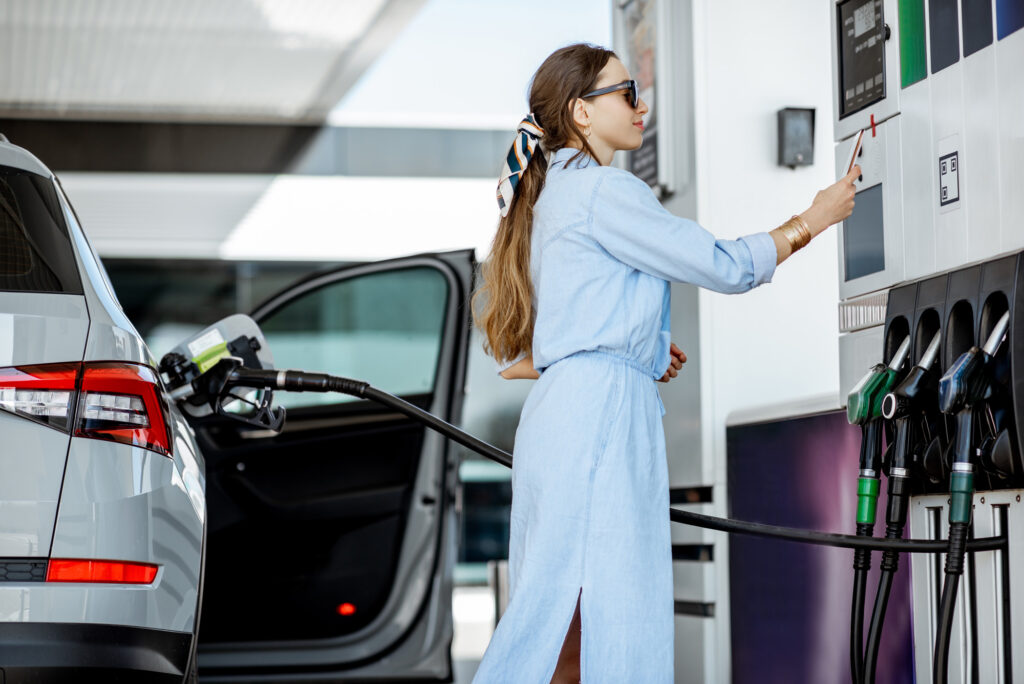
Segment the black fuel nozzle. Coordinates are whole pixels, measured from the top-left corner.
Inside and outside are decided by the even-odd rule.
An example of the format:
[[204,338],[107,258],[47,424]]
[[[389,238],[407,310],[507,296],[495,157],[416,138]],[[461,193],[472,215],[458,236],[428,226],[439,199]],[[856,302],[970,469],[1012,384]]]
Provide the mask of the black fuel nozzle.
[[1006,336],[1009,323],[1009,312],[1005,312],[999,320],[982,347],[973,347],[961,355],[939,380],[939,407],[942,412],[956,415],[956,433],[951,445],[953,450],[950,480],[951,495],[950,522],[967,525],[970,521],[974,474],[975,406],[990,396],[992,392],[990,373],[991,360]]
[[915,413],[933,411],[938,408],[938,377],[931,369],[937,357],[941,339],[941,333],[937,332],[933,337],[920,361],[912,367],[903,381],[883,398],[881,410],[883,417],[890,421]]
[[971,348],[960,356],[941,378],[939,385],[939,406],[942,413],[955,414],[965,407],[973,405],[989,397],[993,391],[990,379],[991,360],[1005,338],[1009,323],[1009,312],[1005,312],[999,320],[983,346]]
[[906,508],[912,474],[911,469],[920,458],[915,457],[922,449],[917,443],[926,432],[917,423],[925,420],[925,415],[937,409],[938,379],[932,368],[938,355],[941,338],[941,334],[936,332],[918,363],[913,366],[901,383],[885,396],[882,403],[882,414],[885,419],[894,421],[894,438],[888,467],[890,504],[886,522],[890,526],[898,526],[901,533],[906,521]]
[[[285,407],[272,407],[273,395],[271,386],[253,381],[249,378],[250,374],[257,373],[261,375],[274,376],[277,372],[270,370],[257,370],[245,368],[240,357],[222,357],[214,366],[192,381],[193,395],[206,401],[215,414],[250,426],[279,432],[284,425],[286,412]],[[244,397],[232,391],[239,387],[265,390],[256,397]],[[250,412],[242,413],[226,408],[237,401],[252,408]]]

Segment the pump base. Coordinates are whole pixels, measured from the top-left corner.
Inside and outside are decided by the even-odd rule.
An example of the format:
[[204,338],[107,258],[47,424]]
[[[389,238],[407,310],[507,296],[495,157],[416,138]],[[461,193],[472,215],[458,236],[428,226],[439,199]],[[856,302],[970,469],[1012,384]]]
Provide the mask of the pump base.
[[[1011,578],[1024,576],[1024,543],[1015,543],[1013,530],[1024,531],[1024,489],[975,492],[973,499],[972,538],[1007,533],[1011,541],[1008,551],[991,551],[969,554],[960,583],[950,644],[948,683],[1020,681],[1024,676],[1024,590],[1010,591]],[[912,558],[913,625],[916,681],[932,681],[932,654],[938,603],[942,588],[944,554],[914,554]],[[910,509],[910,534],[913,538],[946,539],[948,534],[949,494],[912,497]],[[975,667],[978,673],[977,681],[970,675]],[[1021,645],[1014,649],[1014,640]]]

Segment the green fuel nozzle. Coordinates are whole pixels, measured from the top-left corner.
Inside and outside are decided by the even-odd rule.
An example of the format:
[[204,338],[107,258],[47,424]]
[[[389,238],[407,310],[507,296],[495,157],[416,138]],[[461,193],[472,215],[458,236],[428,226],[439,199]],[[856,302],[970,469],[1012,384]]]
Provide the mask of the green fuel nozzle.
[[882,440],[881,410],[883,398],[891,391],[898,381],[900,369],[904,366],[910,347],[910,338],[908,334],[903,340],[888,365],[878,364],[870,369],[848,396],[848,422],[862,427],[862,435],[858,492],[857,525],[874,525],[879,487],[879,474]]
[[910,339],[908,335],[900,345],[889,364],[878,364],[871,368],[852,390],[848,396],[847,409],[848,423],[856,425],[863,425],[869,421],[881,417],[882,399],[892,390],[899,380],[899,372],[906,360],[910,346]]

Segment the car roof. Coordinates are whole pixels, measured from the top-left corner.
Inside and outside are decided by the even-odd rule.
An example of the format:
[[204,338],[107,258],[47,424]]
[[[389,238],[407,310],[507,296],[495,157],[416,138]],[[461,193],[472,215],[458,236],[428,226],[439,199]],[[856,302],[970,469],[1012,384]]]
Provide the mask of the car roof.
[[11,143],[0,132],[0,165],[18,168],[42,175],[48,178],[52,176],[51,171],[37,158],[26,150]]

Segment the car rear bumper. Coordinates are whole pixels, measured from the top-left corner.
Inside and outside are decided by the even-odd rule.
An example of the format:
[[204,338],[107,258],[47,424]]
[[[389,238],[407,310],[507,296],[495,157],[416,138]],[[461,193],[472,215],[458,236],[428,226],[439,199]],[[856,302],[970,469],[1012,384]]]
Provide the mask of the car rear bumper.
[[113,625],[85,624],[8,622],[0,624],[0,682],[7,684],[66,682],[121,681],[181,684],[189,659],[192,635],[188,633]]

